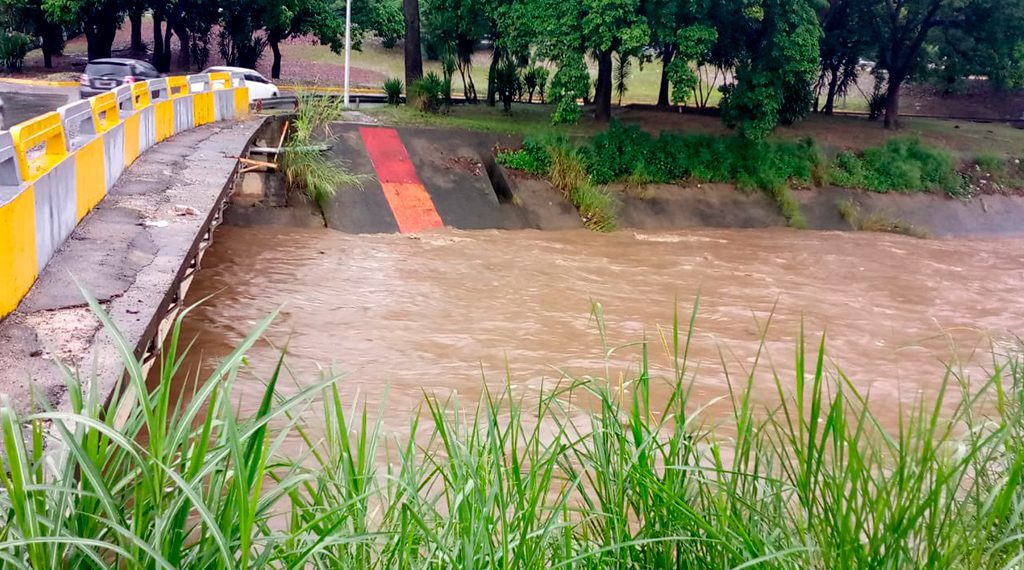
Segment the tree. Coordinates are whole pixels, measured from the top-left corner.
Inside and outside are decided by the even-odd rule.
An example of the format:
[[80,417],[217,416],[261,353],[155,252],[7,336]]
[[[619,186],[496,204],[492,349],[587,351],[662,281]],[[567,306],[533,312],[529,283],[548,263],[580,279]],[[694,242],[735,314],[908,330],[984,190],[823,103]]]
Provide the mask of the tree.
[[68,26],[81,26],[87,39],[87,52],[89,60],[110,57],[112,52],[112,46],[118,29],[123,20],[126,6],[123,0],[43,0],[43,7],[47,16],[52,22]]
[[[431,43],[440,46],[445,55],[452,58],[462,79],[465,100],[472,102],[478,100],[472,76],[472,57],[475,49],[481,40],[488,36],[492,26],[487,14],[493,13],[484,0],[428,0],[423,9],[423,22],[425,33]],[[497,71],[508,72],[508,68]]]
[[174,36],[178,37],[180,47],[178,65],[183,70],[189,69],[191,64],[191,54],[200,45],[204,46],[212,28],[221,18],[219,0],[150,0],[152,12],[154,36],[152,62],[157,69],[164,72],[171,71],[171,43]]
[[418,0],[402,0],[402,8],[405,27],[404,59],[405,81],[407,92],[411,92],[414,83],[420,79],[423,75],[422,50],[420,34],[420,9]]
[[[670,102],[670,70],[677,54],[680,41],[679,35],[682,30],[695,25],[703,25],[713,28],[716,24],[710,21],[710,7],[716,0],[645,0],[643,10],[651,31],[650,47],[656,52],[661,60],[662,68],[660,79],[657,106],[666,108]],[[677,74],[681,70],[676,66]]]
[[956,16],[952,6],[962,0],[880,0],[875,6],[872,20],[875,43],[879,51],[877,66],[887,72],[887,85],[885,95],[885,116],[884,123],[886,128],[899,128],[900,91],[906,81],[923,66],[923,47],[931,31],[951,22]]
[[718,40],[718,33],[715,28],[702,24],[695,24],[678,31],[676,42],[672,49],[679,56],[669,64],[666,73],[672,85],[671,99],[675,104],[684,103],[692,93],[699,106],[703,106],[707,100],[706,94],[698,90],[701,84],[701,78],[689,67],[692,61],[699,70],[709,63],[714,45]]
[[808,0],[763,0],[759,5],[749,6],[743,11],[735,30],[730,31],[738,48],[735,83],[723,89],[722,115],[727,125],[737,128],[743,136],[753,139],[761,139],[768,135],[780,121],[786,124],[799,120],[809,112],[813,97],[811,88],[818,71],[820,28],[817,17]]
[[856,81],[860,59],[870,47],[869,23],[868,18],[871,6],[875,0],[830,0],[818,9],[823,35],[820,44],[820,72],[817,87],[818,94],[824,89],[826,93],[825,105],[820,109],[822,113],[828,115],[833,114],[836,97],[845,94],[848,86]]
[[[61,25],[52,21],[44,10],[42,0],[0,0],[0,29],[9,34],[24,34],[39,41],[43,55],[45,68],[52,68],[52,56],[63,53],[64,43],[64,32]],[[12,47],[16,47],[18,41],[8,42]]]
[[[352,44],[354,49],[359,49],[362,37],[368,32],[372,31],[381,42],[382,46],[389,49],[394,47],[404,36],[404,23],[401,4],[400,0],[359,0],[353,2],[351,8],[352,22]],[[336,14],[343,15],[345,8],[345,0],[337,0],[333,9]]]
[[127,14],[130,22],[130,51],[137,53],[144,53],[146,49],[145,43],[142,37],[142,18],[147,5],[146,0],[128,0],[126,3]]
[[929,40],[926,49],[935,56],[929,59],[927,68],[928,74],[939,80],[946,91],[954,90],[962,80],[974,76],[986,76],[994,89],[1015,88],[1024,86],[1024,10],[1024,0],[975,0],[962,7],[957,25],[944,25]]
[[635,53],[648,43],[651,33],[641,9],[641,0],[524,0],[516,3],[515,34],[527,34],[541,56],[559,63],[560,69],[577,68],[577,61],[590,54],[598,63],[598,74],[595,87],[594,114],[596,121],[610,121],[613,86],[613,55]]
[[281,60],[280,42],[294,35],[312,34],[322,43],[329,46],[336,54],[344,48],[343,39],[343,23],[335,10],[337,6],[326,0],[278,0],[269,3],[266,10],[266,31],[267,41],[272,51],[273,59],[271,71],[272,78],[276,79],[280,78]]
[[976,73],[988,75],[998,84],[1013,75],[1013,69],[1020,66],[1024,33],[1024,7],[1021,0],[873,0],[870,5],[869,19],[872,45],[878,51],[876,70],[885,74],[884,111],[886,128],[898,128],[900,124],[900,104],[902,87],[908,80],[924,78],[937,73],[954,78]]

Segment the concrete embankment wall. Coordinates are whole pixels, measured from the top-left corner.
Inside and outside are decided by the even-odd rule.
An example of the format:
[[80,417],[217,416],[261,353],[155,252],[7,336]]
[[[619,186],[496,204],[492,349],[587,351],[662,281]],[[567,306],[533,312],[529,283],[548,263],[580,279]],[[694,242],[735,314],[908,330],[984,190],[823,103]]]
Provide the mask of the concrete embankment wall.
[[[323,205],[323,220],[315,224],[350,233],[414,232],[442,226],[461,229],[520,229],[561,230],[583,227],[575,208],[543,178],[505,169],[494,161],[495,148],[518,147],[520,140],[513,136],[457,130],[342,124],[332,126],[331,159],[363,177],[362,191],[344,187]],[[942,193],[879,193],[837,188],[793,190],[810,230],[853,230],[851,224],[840,216],[839,203],[849,201],[855,203],[863,216],[876,214],[905,223],[936,237],[991,236],[1024,233],[1024,197],[1016,195],[982,195],[966,201],[950,198]],[[608,185],[619,201],[618,228],[668,231],[704,227],[735,228],[785,227],[787,223],[773,199],[761,191],[741,191],[728,184],[651,184],[641,189],[627,189],[621,184]],[[242,225],[310,225],[312,219],[303,208],[292,208],[291,215],[282,215],[282,208],[253,206],[250,198],[245,206],[237,206],[229,219]]]
[[7,132],[0,132],[0,319],[12,312],[27,293],[47,264],[83,218],[107,195],[126,168],[149,148],[174,135],[205,124],[240,117],[248,112],[248,90],[240,74],[213,73],[183,77],[170,77],[135,83],[74,103],[14,126]]

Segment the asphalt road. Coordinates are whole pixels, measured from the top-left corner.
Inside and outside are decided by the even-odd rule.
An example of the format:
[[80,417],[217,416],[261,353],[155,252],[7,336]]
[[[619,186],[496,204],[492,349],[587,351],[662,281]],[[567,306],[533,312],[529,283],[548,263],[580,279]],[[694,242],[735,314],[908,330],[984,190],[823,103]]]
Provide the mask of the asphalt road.
[[3,128],[8,128],[13,125],[44,113],[55,110],[60,106],[78,98],[76,88],[53,88],[0,84],[0,96],[3,100],[6,123]]

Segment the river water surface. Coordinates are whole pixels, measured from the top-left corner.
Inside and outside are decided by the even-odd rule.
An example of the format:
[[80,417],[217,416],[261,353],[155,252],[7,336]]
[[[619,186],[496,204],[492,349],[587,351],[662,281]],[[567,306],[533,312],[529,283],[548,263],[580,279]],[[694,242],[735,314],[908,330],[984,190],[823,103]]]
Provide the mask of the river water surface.
[[[212,296],[186,319],[186,338],[197,337],[190,366],[209,369],[273,309],[282,310],[266,338],[247,358],[253,368],[240,380],[253,388],[241,390],[241,407],[250,410],[259,405],[259,384],[286,345],[291,376],[286,386],[315,381],[324,369],[342,373],[345,392],[363,396],[374,406],[387,399],[386,427],[402,431],[426,392],[446,396],[456,390],[465,400],[478,397],[484,382],[497,387],[509,377],[516,390],[529,394],[563,375],[610,374],[614,379],[635,373],[642,354],[637,341],[652,340],[651,358],[654,371],[671,377],[671,364],[659,337],[670,334],[675,307],[684,321],[700,296],[689,370],[696,371],[694,397],[699,403],[728,394],[722,362],[735,375],[752,366],[762,337],[767,348],[756,373],[755,398],[774,398],[773,368],[789,383],[795,345],[802,323],[813,349],[825,331],[828,357],[889,416],[895,417],[898,405],[935,392],[948,361],[957,360],[975,371],[992,366],[991,347],[1003,350],[1024,328],[1024,240],[923,240],[883,234],[769,230],[706,230],[681,233],[449,231],[416,235],[353,236],[326,230],[221,227],[189,294],[190,302]],[[592,307],[599,303],[612,353],[606,353]]]

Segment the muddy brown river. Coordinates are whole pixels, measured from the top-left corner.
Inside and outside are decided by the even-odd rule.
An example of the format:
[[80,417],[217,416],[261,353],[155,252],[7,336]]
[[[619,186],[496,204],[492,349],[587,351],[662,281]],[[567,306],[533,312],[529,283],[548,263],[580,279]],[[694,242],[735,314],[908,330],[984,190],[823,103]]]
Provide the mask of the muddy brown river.
[[[478,397],[484,384],[503,385],[507,376],[518,392],[528,395],[564,375],[606,374],[615,379],[634,375],[642,355],[637,341],[650,340],[654,373],[671,377],[671,362],[659,337],[670,334],[675,306],[685,320],[699,294],[699,307],[689,369],[696,372],[694,399],[704,402],[727,394],[722,362],[738,376],[752,365],[762,336],[767,350],[755,375],[755,398],[774,398],[773,369],[791,383],[795,345],[802,323],[813,346],[826,331],[828,360],[870,395],[875,407],[894,417],[899,405],[933,393],[942,378],[945,362],[955,361],[974,371],[990,368],[992,347],[1003,351],[1023,328],[1024,240],[923,240],[883,234],[769,230],[707,230],[676,233],[449,231],[415,235],[354,236],[326,230],[221,227],[190,292],[190,302],[212,296],[186,319],[186,338],[197,337],[190,365],[209,369],[273,309],[282,309],[264,342],[250,353],[244,379],[254,388],[240,390],[242,411],[258,406],[261,382],[287,345],[290,374],[284,389],[316,380],[326,369],[342,373],[345,393],[364,397],[374,407],[386,398],[386,427],[403,431],[425,392],[445,396],[456,390],[464,400]],[[612,351],[606,353],[592,309],[599,302]]]

